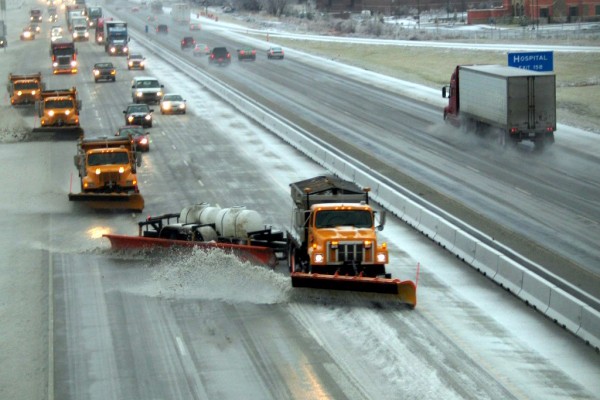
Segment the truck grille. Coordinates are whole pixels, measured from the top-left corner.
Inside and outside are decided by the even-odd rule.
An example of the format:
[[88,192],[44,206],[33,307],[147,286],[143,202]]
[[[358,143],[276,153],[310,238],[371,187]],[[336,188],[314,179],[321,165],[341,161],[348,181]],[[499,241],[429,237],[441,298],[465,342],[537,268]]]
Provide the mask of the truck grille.
[[364,247],[362,243],[340,243],[338,247],[338,262],[364,262]]
[[102,173],[100,176],[100,181],[103,185],[112,184],[110,183],[115,184],[119,182],[119,173],[117,172],[112,172],[108,173]]

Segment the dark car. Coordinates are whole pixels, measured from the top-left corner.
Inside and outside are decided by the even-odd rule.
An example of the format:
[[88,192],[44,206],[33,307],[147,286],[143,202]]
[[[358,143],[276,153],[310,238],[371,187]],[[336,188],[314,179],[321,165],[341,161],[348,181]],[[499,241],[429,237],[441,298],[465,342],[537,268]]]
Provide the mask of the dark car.
[[152,127],[152,114],[154,110],[149,108],[148,104],[130,104],[123,112],[125,115],[125,125],[139,125],[145,127]]
[[190,48],[194,48],[196,42],[194,38],[190,36],[185,36],[181,41],[181,50],[187,49]]
[[216,63],[220,65],[226,65],[230,64],[231,60],[231,56],[228,50],[224,47],[216,47],[212,49],[212,50],[209,56],[209,63],[211,64]]
[[103,63],[98,63],[94,64],[93,73],[95,81],[96,83],[100,80],[113,81],[113,83],[116,79],[116,70],[114,66],[111,62],[105,62]]
[[283,59],[284,57],[284,52],[282,48],[280,47],[270,47],[267,51],[267,55],[268,59]]
[[156,28],[156,33],[159,34],[168,34],[168,26],[165,24],[158,24]]
[[126,126],[119,127],[114,136],[124,136],[122,137],[130,136],[136,145],[136,148],[140,151],[145,152],[149,152],[150,148],[149,132],[145,131],[143,126],[139,125],[124,125]]
[[250,48],[245,48],[243,49],[239,49],[237,50],[238,56],[238,60],[241,61],[246,60],[255,61],[256,59],[256,49]]
[[145,58],[140,54],[129,54],[127,60],[128,70],[137,69],[141,70],[145,70]]

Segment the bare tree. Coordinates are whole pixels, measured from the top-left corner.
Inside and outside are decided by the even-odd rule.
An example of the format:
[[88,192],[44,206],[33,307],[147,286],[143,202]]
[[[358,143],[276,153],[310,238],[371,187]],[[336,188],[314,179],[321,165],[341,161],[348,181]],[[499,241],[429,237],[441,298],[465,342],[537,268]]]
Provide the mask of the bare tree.
[[263,9],[268,12],[268,13],[278,17],[285,13],[286,8],[289,2],[289,0],[263,0],[264,4]]

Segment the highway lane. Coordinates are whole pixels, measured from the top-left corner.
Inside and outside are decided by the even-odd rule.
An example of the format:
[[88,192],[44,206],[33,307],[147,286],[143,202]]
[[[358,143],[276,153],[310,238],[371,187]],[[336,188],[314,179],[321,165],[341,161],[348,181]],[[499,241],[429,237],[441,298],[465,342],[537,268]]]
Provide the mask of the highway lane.
[[[417,260],[423,262],[418,309],[411,311],[366,297],[331,293],[291,292],[284,272],[242,266],[231,260],[168,257],[156,260],[109,253],[99,232],[135,233],[140,216],[123,213],[95,213],[65,201],[75,146],[73,142],[41,143],[21,143],[13,147],[7,170],[17,169],[20,158],[49,160],[31,171],[39,185],[21,187],[6,175],[2,180],[11,183],[9,193],[20,193],[19,199],[36,199],[36,203],[5,203],[8,216],[22,205],[47,234],[39,236],[39,243],[24,243],[25,248],[42,248],[52,261],[54,389],[55,398],[138,398],[156,396],[175,398],[239,398],[240,392],[251,398],[469,398],[517,398],[532,393],[544,398],[593,398],[597,359],[578,339],[566,334],[479,275],[468,270],[392,218],[383,234],[390,235],[394,276],[412,277]],[[196,86],[191,99],[193,111],[187,116],[156,116],[152,151],[144,157],[140,186],[148,204],[145,215],[173,211],[198,200],[222,205],[245,204],[264,213],[266,221],[287,224],[290,210],[287,183],[323,171]],[[107,59],[96,46],[80,45],[81,60],[86,72],[73,76],[49,77],[54,84],[76,84],[83,95],[85,132],[110,132],[121,123],[123,105],[129,101],[128,78],[138,73],[122,71],[117,83],[93,84],[87,68],[97,60]],[[485,312],[479,304],[497,303],[525,319],[521,330],[532,330],[530,339],[501,322],[507,312]],[[186,79],[158,62],[147,73],[164,79],[169,90],[185,85]],[[562,360],[554,349],[567,349],[590,372],[577,374],[571,360]],[[22,233],[12,238],[25,237],[30,226],[21,226]],[[19,214],[6,222],[19,226]],[[47,60],[42,59],[34,67],[47,68]],[[560,387],[547,388],[548,378]],[[533,345],[533,338],[542,343],[542,350]],[[471,298],[473,288],[482,292]]]
[[[557,131],[557,144],[543,155],[531,154],[527,145],[501,152],[493,143],[457,131],[441,123],[441,110],[397,95],[393,90],[373,86],[328,65],[304,64],[301,56],[288,56],[284,62],[265,60],[263,42],[259,47],[259,56],[256,63],[238,63],[235,59],[229,68],[210,68],[204,60],[191,60],[220,79],[272,109],[276,112],[361,160],[367,160],[370,166],[419,193],[427,200],[459,217],[496,240],[512,248],[596,297],[600,296],[598,280],[600,222],[600,183],[596,169],[598,161],[594,156],[583,157],[560,143],[569,139]],[[194,34],[198,40],[213,45],[226,45],[231,51],[240,47],[243,41],[258,43],[253,39],[245,39],[241,35],[229,33],[217,24],[206,22],[202,32]],[[172,26],[168,36],[149,35],[150,39],[179,53],[177,46],[181,37],[191,34],[185,27],[173,26],[166,14],[159,20]],[[143,23],[134,18],[128,18],[134,27]]]

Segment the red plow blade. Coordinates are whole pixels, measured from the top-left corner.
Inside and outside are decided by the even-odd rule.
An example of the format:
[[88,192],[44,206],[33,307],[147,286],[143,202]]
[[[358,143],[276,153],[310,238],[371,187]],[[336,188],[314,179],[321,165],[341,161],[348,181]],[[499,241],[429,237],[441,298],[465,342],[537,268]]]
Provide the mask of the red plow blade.
[[201,248],[206,249],[217,248],[233,254],[242,260],[264,265],[274,268],[277,263],[277,259],[272,248],[267,247],[214,242],[207,242],[176,240],[138,236],[130,236],[122,235],[106,234],[102,236],[110,240],[112,248],[121,250],[134,249],[144,249],[167,248]]
[[314,274],[298,272],[293,272],[291,276],[293,287],[300,287],[320,289],[348,291],[377,293],[394,295],[403,303],[408,305],[413,309],[416,305],[416,286],[414,282],[408,280],[404,281],[397,279],[355,276],[318,274]]

